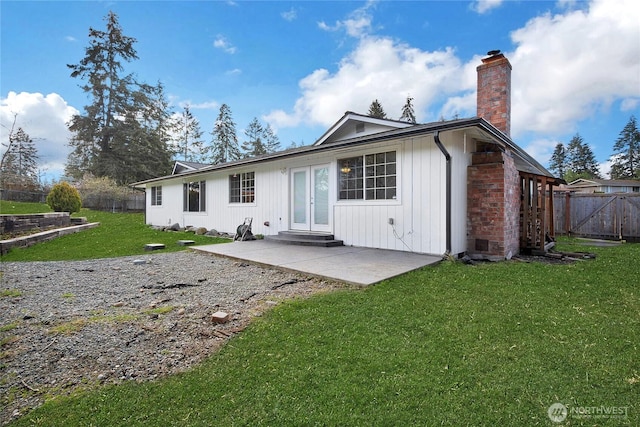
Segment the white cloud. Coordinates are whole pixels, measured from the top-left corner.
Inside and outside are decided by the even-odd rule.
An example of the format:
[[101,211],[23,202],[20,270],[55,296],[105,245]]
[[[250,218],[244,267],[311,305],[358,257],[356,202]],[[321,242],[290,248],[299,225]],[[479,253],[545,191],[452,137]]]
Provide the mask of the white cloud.
[[622,110],[620,111],[632,111],[637,109],[640,105],[640,98],[626,98],[622,100],[620,109]]
[[610,178],[611,167],[613,163],[611,159],[610,159],[606,161],[598,164],[598,169],[600,173],[601,176],[605,179]]
[[513,105],[512,128],[514,135],[524,131],[549,132],[562,132],[571,131],[577,121],[587,118],[611,107],[615,100],[625,100],[622,108],[627,108],[640,98],[640,78],[638,71],[640,64],[640,5],[634,0],[609,1],[605,0],[595,0],[587,9],[571,11],[561,15],[548,14],[532,19],[522,28],[512,33],[511,37],[517,47],[513,53],[507,54],[514,68],[512,101]]
[[319,28],[326,31],[335,31],[344,30],[349,36],[358,38],[366,35],[371,32],[373,18],[369,12],[369,9],[374,6],[375,2],[369,0],[364,6],[353,11],[347,19],[337,21],[333,26],[326,24],[323,20],[317,24]]
[[207,102],[196,103],[190,104],[192,103],[186,104],[192,109],[208,109],[206,110],[216,109],[220,107],[220,104],[216,101],[205,101]]
[[68,142],[71,135],[67,128],[66,124],[72,116],[80,112],[73,107],[68,105],[62,97],[55,93],[47,94],[22,92],[18,93],[11,91],[6,98],[0,98],[0,109],[1,139],[3,144],[7,142],[14,116],[17,115],[15,128],[21,127],[34,141],[39,155],[39,168],[45,171],[48,175],[59,176],[63,172],[69,151]]
[[557,7],[566,9],[573,8],[577,4],[579,0],[558,0],[556,3]]
[[224,36],[218,35],[216,39],[213,44],[214,47],[222,50],[227,53],[231,54],[235,54],[237,50],[237,48],[230,43]]
[[285,20],[290,22],[296,19],[297,19],[297,13],[295,9],[293,8],[292,8],[288,11],[286,11],[281,13],[281,17]]
[[492,9],[499,7],[503,2],[503,0],[477,0],[471,4],[471,9],[482,15]]
[[175,102],[181,109],[187,107],[191,110],[211,110],[219,108],[220,104],[216,101],[212,100],[213,101],[206,101],[198,103],[195,103],[188,99],[186,100],[182,100]]
[[562,142],[555,139],[544,139],[537,139],[530,142],[526,147],[522,147],[525,151],[539,162],[545,164],[549,162],[557,144]]
[[[364,37],[360,42],[357,48],[340,62],[338,70],[333,74],[325,69],[318,69],[298,82],[303,95],[296,102],[292,113],[288,114],[281,110],[275,111],[265,117],[277,127],[295,126],[300,123],[330,125],[347,110],[366,113],[372,101],[378,98],[389,118],[398,118],[408,95],[414,98],[414,105],[419,121],[425,119],[423,111],[429,106],[449,95],[454,91],[466,85],[463,80],[462,66],[451,49],[429,52],[398,43],[388,38]],[[426,113],[429,118],[437,121],[439,112]]]
[[[578,123],[610,108],[615,105],[623,111],[630,111],[640,105],[640,25],[640,4],[633,0],[608,1],[596,0],[580,10],[566,10],[563,14],[538,16],[511,34],[516,50],[506,54],[513,66],[512,83],[512,137],[535,132],[541,139],[575,132]],[[361,37],[357,47],[340,61],[336,70],[317,69],[298,82],[301,93],[291,111],[277,110],[264,117],[276,127],[290,127],[304,123],[330,125],[347,110],[366,113],[372,100],[378,98],[389,118],[398,118],[407,95],[413,96],[418,121],[422,122],[476,115],[476,68],[480,63],[480,55],[461,63],[453,49],[425,51],[385,37],[369,36],[356,32]],[[541,159],[548,157],[549,147],[543,143],[540,147],[530,146],[530,152],[539,153]],[[330,29],[347,28],[346,21],[340,21]],[[366,16],[366,7],[357,11],[356,16]],[[367,21],[360,29],[370,27],[371,19]]]

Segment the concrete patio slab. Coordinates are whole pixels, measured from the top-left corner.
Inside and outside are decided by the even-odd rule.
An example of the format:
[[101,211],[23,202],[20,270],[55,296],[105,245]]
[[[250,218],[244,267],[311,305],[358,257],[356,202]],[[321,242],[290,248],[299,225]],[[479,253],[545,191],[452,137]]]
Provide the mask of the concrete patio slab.
[[316,247],[289,245],[271,241],[256,240],[254,241],[237,241],[229,243],[195,246],[191,249],[255,263],[272,266],[359,285],[370,285],[440,261],[442,257],[398,251],[343,246],[333,247]]

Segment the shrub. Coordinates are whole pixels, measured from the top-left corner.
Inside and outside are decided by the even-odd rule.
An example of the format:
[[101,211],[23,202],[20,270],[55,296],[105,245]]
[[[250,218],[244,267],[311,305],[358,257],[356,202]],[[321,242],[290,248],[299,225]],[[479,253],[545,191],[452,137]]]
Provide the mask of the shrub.
[[61,182],[63,183],[56,184],[49,193],[46,199],[47,204],[56,212],[69,212],[70,214],[79,211],[82,204],[80,195],[77,189],[76,189],[66,182]]
[[81,181],[76,184],[82,198],[85,207],[102,210],[109,210],[113,208],[114,202],[118,205],[125,205],[128,198],[131,193],[131,189],[125,186],[119,186],[112,178],[106,177],[94,177],[90,175],[85,175]]

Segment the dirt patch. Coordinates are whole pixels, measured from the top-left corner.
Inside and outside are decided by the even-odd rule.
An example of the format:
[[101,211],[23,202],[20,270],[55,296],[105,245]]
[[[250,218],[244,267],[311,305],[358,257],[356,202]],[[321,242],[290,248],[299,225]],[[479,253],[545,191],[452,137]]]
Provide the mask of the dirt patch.
[[[0,292],[0,403],[0,423],[5,424],[43,403],[46,398],[128,381],[149,381],[189,369],[217,351],[232,337],[242,332],[253,319],[284,301],[347,287],[343,284],[190,251],[111,259],[71,262],[3,263]],[[230,315],[227,323],[218,323],[212,316],[220,310]]]

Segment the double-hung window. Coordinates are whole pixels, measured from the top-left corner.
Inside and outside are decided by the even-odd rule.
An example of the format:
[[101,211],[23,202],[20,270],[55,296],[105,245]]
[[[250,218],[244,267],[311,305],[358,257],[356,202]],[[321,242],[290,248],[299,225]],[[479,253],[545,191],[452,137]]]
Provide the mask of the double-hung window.
[[152,187],[151,188],[151,205],[154,206],[161,206],[162,204],[162,186],[154,186]]
[[390,151],[381,153],[369,154],[338,160],[338,181],[339,185],[338,194],[339,200],[395,200],[397,196],[397,174],[396,151]]
[[240,173],[229,175],[229,203],[253,203],[255,200],[255,172],[246,172],[244,173]]
[[186,212],[206,212],[206,181],[195,181],[193,182],[188,182],[183,184],[183,210]]

